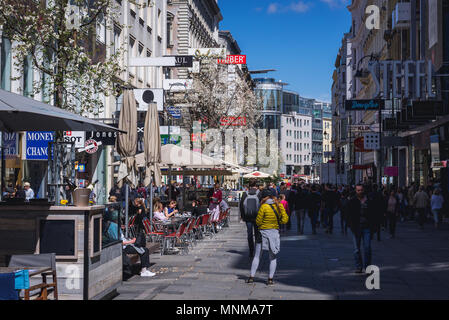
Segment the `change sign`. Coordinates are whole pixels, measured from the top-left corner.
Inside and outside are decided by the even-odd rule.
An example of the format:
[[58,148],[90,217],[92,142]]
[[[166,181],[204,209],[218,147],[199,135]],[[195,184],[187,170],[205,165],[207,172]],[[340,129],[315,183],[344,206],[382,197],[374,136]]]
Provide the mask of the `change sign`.
[[27,131],[26,134],[26,145],[25,160],[48,160],[48,143],[54,141],[54,132],[50,131]]

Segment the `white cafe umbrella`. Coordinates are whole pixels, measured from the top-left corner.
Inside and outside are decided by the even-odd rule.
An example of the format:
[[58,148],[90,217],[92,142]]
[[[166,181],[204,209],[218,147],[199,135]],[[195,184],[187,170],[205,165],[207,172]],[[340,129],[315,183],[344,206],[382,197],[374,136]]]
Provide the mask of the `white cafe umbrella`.
[[145,172],[145,185],[150,185],[150,223],[152,223],[153,213],[153,187],[152,182],[154,181],[155,185],[160,186],[161,184],[161,172],[160,168],[161,158],[161,143],[159,121],[156,103],[150,103],[146,115],[144,133],[144,144]]
[[257,171],[255,171],[244,175],[243,178],[268,178],[272,176],[263,172]]

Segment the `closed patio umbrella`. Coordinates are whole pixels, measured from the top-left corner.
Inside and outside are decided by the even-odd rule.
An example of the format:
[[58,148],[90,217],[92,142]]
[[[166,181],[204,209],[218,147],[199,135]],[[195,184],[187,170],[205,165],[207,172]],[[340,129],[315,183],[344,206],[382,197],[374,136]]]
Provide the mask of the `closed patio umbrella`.
[[[150,185],[150,221],[152,224],[153,212],[153,189],[152,182],[154,181],[155,185],[159,186],[161,183],[161,172],[160,168],[161,158],[161,143],[159,121],[157,110],[157,105],[154,103],[150,103],[146,115],[144,133],[144,145],[145,167],[146,171],[144,185]],[[151,178],[154,177],[154,180]]]
[[119,125],[119,129],[127,132],[126,134],[120,133],[116,140],[116,150],[121,157],[118,176],[118,184],[120,188],[125,182],[126,184],[125,203],[126,237],[128,233],[128,209],[129,203],[128,198],[130,185],[134,189],[137,185],[137,167],[135,158],[137,147],[137,114],[136,101],[132,90],[125,90],[123,94],[124,94],[123,106],[120,112]]

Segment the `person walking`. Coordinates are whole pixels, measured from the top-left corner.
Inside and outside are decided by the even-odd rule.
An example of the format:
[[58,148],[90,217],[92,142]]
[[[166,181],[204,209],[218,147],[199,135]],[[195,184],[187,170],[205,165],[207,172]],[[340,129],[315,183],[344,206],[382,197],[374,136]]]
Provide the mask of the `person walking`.
[[259,265],[261,255],[263,250],[269,251],[270,266],[269,267],[269,275],[267,285],[274,285],[273,278],[276,270],[277,262],[276,256],[280,251],[280,236],[279,229],[282,224],[286,224],[288,220],[288,216],[283,206],[279,202],[276,197],[276,194],[267,189],[262,192],[262,203],[258,212],[256,220],[256,223],[260,231],[261,242],[256,243],[254,258],[252,262],[250,277],[247,279],[246,283],[253,283],[255,275]]
[[333,225],[334,215],[338,206],[338,202],[339,202],[338,196],[336,192],[330,184],[328,184],[324,186],[325,190],[322,196],[323,208],[323,217],[325,222],[326,228],[326,233],[332,234],[333,230]]
[[289,219],[289,220],[286,225],[286,229],[289,230],[291,229],[291,219],[290,221],[291,214],[295,209],[294,204],[295,206],[295,203],[296,191],[291,189],[291,183],[286,183],[283,188],[281,186],[281,190],[279,196],[284,195],[285,196],[285,200],[288,204],[289,212],[288,211]]
[[[304,233],[305,217],[306,211],[308,211],[308,192],[306,188],[302,186],[299,186],[299,188],[296,192],[295,199],[295,213],[297,221],[297,232],[302,235]],[[313,225],[312,228],[313,230]]]
[[389,230],[391,238],[395,238],[395,233],[397,218],[399,211],[399,202],[396,195],[394,191],[391,191],[387,201],[387,205],[386,214]]
[[318,193],[318,189],[314,184],[311,188],[311,192],[309,193],[308,194],[306,199],[308,214],[311,222],[312,230],[312,234],[317,234],[316,230],[318,223],[318,218],[321,206],[321,196],[319,192]]
[[[356,196],[349,201],[348,206],[347,215],[349,227],[353,235],[354,255],[356,268],[355,273],[359,274],[363,273],[363,268],[367,268],[371,263],[372,258],[371,245],[371,235],[375,228],[375,216],[373,202],[365,194],[364,185],[358,184],[355,189]],[[362,260],[361,248],[361,244],[363,241],[363,258]]]
[[[291,211],[288,202],[287,202],[285,194],[283,194],[281,193],[279,197],[279,201],[283,206],[290,220],[291,215]],[[281,225],[280,227],[280,231],[286,231],[286,225]]]
[[415,183],[412,183],[409,187],[407,191],[408,204],[407,211],[407,219],[409,220],[413,220],[414,218],[415,209],[414,208],[414,197],[416,192],[415,187]]
[[429,201],[429,197],[427,193],[425,191],[423,186],[419,186],[419,191],[415,194],[414,199],[414,201],[418,217],[417,216],[418,223],[421,229],[424,229],[424,225],[426,217],[426,210],[428,206]]
[[255,246],[255,241],[260,243],[260,234],[258,228],[256,224],[256,220],[260,205],[260,200],[259,198],[261,194],[255,181],[251,181],[249,185],[249,190],[243,193],[242,197],[239,204],[239,208],[242,220],[246,223],[247,231],[247,237],[249,250],[249,254],[250,258],[254,258]]
[[439,228],[442,219],[441,212],[444,203],[444,199],[439,188],[436,188],[431,198],[431,210],[433,215],[435,226],[435,228]]

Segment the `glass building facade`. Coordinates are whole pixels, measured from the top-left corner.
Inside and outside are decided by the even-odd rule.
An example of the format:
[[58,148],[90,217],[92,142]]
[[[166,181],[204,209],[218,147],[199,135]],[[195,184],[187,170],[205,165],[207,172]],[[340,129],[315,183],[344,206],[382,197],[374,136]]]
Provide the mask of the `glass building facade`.
[[263,115],[260,126],[266,129],[276,129],[280,130],[280,117],[282,113],[283,109],[283,84],[276,82],[274,78],[257,78],[253,80],[256,83],[255,94],[262,100],[263,104]]

